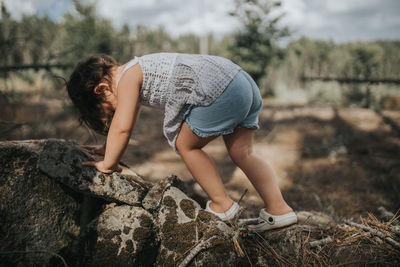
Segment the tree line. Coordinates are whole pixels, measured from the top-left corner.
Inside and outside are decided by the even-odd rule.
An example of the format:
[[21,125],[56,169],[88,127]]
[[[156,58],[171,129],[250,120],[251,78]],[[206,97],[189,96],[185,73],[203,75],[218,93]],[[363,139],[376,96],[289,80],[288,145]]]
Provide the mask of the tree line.
[[336,80],[340,82],[352,82],[363,81],[371,83],[381,82],[400,83],[400,41],[392,41],[354,42],[339,44],[329,41],[313,40],[303,37],[289,43],[286,49],[284,58],[274,66],[270,68],[272,74],[276,77],[280,77],[285,76],[289,87],[298,87],[300,82],[306,78],[314,79],[319,78],[326,81],[331,80]]
[[[351,79],[400,79],[400,41],[352,42],[338,45],[332,41],[314,40],[304,37],[292,40],[284,47],[278,44],[283,38],[290,38],[291,30],[278,24],[284,13],[272,12],[280,9],[281,2],[271,0],[236,0],[231,15],[238,18],[242,26],[219,39],[210,34],[207,39],[208,43],[208,53],[229,58],[240,65],[254,77],[264,94],[273,93],[273,88],[278,78],[291,86],[297,86],[306,77],[313,77]],[[114,56],[118,62],[123,63],[131,59],[134,55],[139,56],[150,53],[163,52],[200,53],[200,37],[194,34],[186,34],[175,37],[162,26],[154,27],[139,25],[132,29],[127,25],[115,29],[110,20],[98,16],[95,5],[74,0],[75,11],[66,13],[60,22],[55,22],[47,16],[25,15],[19,20],[12,18],[5,4],[1,3],[0,34],[0,66],[27,65],[47,65],[58,64],[72,66],[84,56],[95,53],[104,53]],[[67,75],[69,70],[65,70],[63,74]]]

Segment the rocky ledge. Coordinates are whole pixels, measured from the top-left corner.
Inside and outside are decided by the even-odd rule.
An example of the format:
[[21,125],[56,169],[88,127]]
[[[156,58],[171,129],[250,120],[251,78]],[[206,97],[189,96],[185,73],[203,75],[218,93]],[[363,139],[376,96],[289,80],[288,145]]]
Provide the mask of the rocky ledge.
[[91,157],[72,141],[50,139],[9,142],[0,142],[0,266],[249,266],[317,264],[326,265],[355,263],[400,264],[398,227],[393,224],[358,224],[352,221],[315,212],[298,212],[299,224],[259,234],[239,229],[235,223],[226,224],[202,208],[191,196],[190,190],[176,176],[171,175],[152,185],[131,170],[126,174],[113,173],[109,175],[100,173],[92,168],[82,167],[82,163]]

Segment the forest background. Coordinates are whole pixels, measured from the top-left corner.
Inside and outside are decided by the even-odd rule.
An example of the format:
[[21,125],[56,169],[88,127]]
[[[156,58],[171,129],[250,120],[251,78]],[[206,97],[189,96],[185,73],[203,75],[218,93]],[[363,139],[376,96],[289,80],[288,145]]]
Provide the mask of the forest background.
[[[291,35],[292,31],[279,23],[284,13],[275,12],[282,4],[278,1],[236,0],[231,15],[237,17],[241,23],[241,27],[231,33],[217,38],[213,35],[201,36],[194,34],[185,34],[175,37],[162,26],[152,25],[138,25],[135,29],[125,25],[119,28],[114,27],[111,21],[98,15],[95,4],[74,1],[75,8],[74,12],[67,12],[59,22],[50,19],[48,15],[25,15],[19,20],[12,18],[5,4],[1,5],[0,34],[0,64],[3,68],[0,86],[2,94],[10,98],[19,97],[25,93],[38,94],[42,97],[56,97],[64,86],[57,77],[67,78],[73,67],[83,57],[95,53],[104,53],[112,55],[122,64],[129,61],[132,57],[157,52],[203,53],[205,44],[207,53],[229,58],[249,72],[258,83],[263,96],[295,102],[318,103],[341,105],[357,105],[375,108],[398,107],[392,97],[398,96],[398,82],[400,78],[400,41],[396,40],[338,43],[331,41],[310,39],[306,37],[301,37],[282,45],[282,41]],[[42,68],[59,64],[60,68]],[[10,66],[20,71],[8,72]],[[18,69],[19,66],[32,67],[26,70]]]

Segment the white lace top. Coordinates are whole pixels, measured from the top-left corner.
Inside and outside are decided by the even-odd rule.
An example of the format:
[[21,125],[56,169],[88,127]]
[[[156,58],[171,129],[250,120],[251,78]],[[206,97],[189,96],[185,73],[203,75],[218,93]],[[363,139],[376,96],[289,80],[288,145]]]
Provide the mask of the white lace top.
[[143,82],[140,91],[140,103],[147,106],[163,109],[165,113],[163,125],[163,132],[169,143],[177,152],[175,144],[184,118],[184,115],[189,105],[208,106],[220,95],[240,69],[240,67],[229,60],[221,57],[205,55],[184,54],[172,53],[157,53],[143,56],[138,58],[136,57],[125,66],[124,72],[132,66],[139,62],[142,69],[143,75]]

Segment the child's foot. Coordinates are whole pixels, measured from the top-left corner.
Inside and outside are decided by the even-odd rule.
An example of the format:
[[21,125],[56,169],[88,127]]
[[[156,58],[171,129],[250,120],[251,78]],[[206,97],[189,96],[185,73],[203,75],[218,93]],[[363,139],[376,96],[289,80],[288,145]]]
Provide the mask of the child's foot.
[[224,212],[215,212],[210,208],[211,200],[209,200],[206,205],[206,209],[205,210],[215,215],[221,219],[223,221],[228,221],[234,218],[238,211],[239,211],[240,207],[236,202],[233,202],[232,206],[226,211]]
[[297,215],[292,211],[285,214],[279,215],[273,215],[269,213],[264,209],[261,209],[260,213],[258,218],[250,219],[245,219],[239,220],[239,226],[246,226],[248,230],[258,232],[284,227],[293,224],[297,223]]

